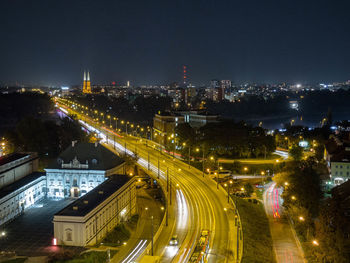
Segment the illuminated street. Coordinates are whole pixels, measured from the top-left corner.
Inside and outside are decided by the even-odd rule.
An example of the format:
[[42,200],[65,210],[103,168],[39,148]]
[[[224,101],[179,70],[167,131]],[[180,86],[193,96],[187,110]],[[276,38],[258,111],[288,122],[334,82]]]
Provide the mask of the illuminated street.
[[267,185],[264,195],[264,201],[265,209],[269,219],[270,223],[270,228],[277,260],[278,263],[288,263],[292,262],[297,263],[302,263],[306,262],[303,257],[303,253],[301,248],[286,217],[283,212],[282,201],[281,196],[281,188],[277,188],[275,183],[270,183],[272,184]]
[[[206,176],[202,177],[202,172],[192,167],[189,169],[188,165],[166,154],[161,153],[154,148],[152,143],[141,140],[132,136],[124,137],[114,136],[117,140],[115,145],[111,139],[113,134],[109,132],[108,143],[110,149],[115,148],[120,152],[125,151],[125,146],[129,155],[137,148],[138,163],[145,168],[149,168],[157,177],[158,173],[158,159],[160,167],[159,172],[161,184],[166,187],[166,171],[168,168],[169,174],[169,179],[172,183],[172,195],[176,197],[177,204],[175,228],[172,232],[167,232],[166,239],[161,233],[162,239],[155,243],[155,255],[160,255],[165,262],[186,262],[191,255],[193,246],[197,241],[199,232],[203,229],[210,229],[211,233],[209,258],[209,262],[228,262],[232,260],[236,257],[235,247],[236,247],[233,207],[227,204],[227,195],[222,188],[217,189],[216,183]],[[168,244],[173,234],[177,234],[179,238],[180,244],[178,248],[173,247],[169,248]],[[107,133],[105,129],[100,135],[107,139]]]

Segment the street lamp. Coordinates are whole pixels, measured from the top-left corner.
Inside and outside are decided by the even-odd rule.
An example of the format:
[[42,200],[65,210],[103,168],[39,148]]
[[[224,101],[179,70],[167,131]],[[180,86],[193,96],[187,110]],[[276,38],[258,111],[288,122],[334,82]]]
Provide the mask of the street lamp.
[[244,167],[244,170],[247,175],[248,168],[246,167]]

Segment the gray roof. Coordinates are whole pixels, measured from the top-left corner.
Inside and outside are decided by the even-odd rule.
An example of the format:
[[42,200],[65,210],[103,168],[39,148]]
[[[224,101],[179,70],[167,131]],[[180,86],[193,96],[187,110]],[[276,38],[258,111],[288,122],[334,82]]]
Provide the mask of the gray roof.
[[15,152],[15,153],[5,155],[0,157],[0,166],[4,165],[11,162],[22,158],[30,154],[22,153]]
[[59,157],[48,166],[47,169],[85,169],[83,168],[62,168],[62,161],[64,164],[68,164],[76,158],[82,165],[88,164],[88,170],[108,170],[118,166],[124,163],[124,160],[102,145],[98,143],[88,143],[80,142],[73,145],[69,147],[59,155]]
[[[72,203],[54,215],[63,216],[75,216],[82,217],[86,215],[105,200],[113,194],[133,178],[126,175],[112,175],[105,181],[89,192]],[[73,207],[78,207],[75,211]]]
[[30,174],[8,185],[2,188],[1,187],[0,195],[0,199],[23,187],[37,179],[43,176],[45,176],[45,173],[43,172],[34,172]]

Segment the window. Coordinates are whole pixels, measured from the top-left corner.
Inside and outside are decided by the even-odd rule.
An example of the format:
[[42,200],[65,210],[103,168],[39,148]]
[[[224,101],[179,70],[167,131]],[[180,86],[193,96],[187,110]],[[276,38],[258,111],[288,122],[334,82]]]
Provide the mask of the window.
[[72,230],[69,228],[65,230],[66,236],[66,241],[72,241]]

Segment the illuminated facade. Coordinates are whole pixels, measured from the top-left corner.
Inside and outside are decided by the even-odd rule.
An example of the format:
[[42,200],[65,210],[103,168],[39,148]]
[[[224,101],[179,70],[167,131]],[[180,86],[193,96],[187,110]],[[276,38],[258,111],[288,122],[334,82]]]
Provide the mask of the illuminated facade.
[[87,75],[85,71],[84,72],[83,88],[83,93],[87,94],[91,94],[92,93],[91,88],[90,75],[88,70]]
[[98,143],[80,143],[72,142],[72,145],[68,148],[53,162],[45,169],[46,173],[47,187],[47,198],[59,198],[73,197],[77,198],[89,192],[107,179],[111,175],[125,172],[124,171],[124,161],[112,152],[100,144]]
[[45,197],[46,182],[44,173],[35,172],[22,178],[15,182],[5,187],[0,190],[0,226],[14,219],[18,216],[22,214],[26,209],[33,205],[38,201]]
[[87,246],[94,245],[101,241],[115,226],[124,221],[129,219],[136,211],[136,194],[135,179],[124,175],[114,175],[93,190],[69,205],[55,215],[53,220],[54,226],[54,244],[73,246]]
[[38,157],[36,153],[14,153],[0,157],[0,226],[12,220],[23,213],[25,209],[31,206],[41,199],[45,197],[46,186],[45,173],[34,172],[38,169]]

